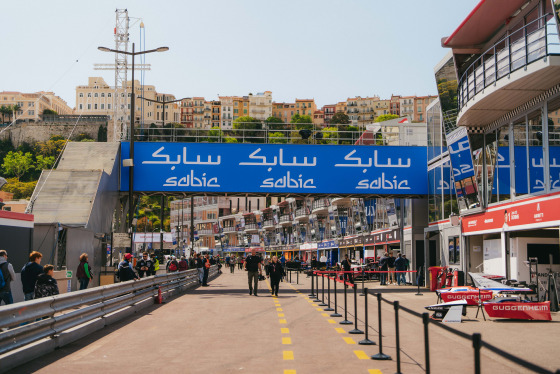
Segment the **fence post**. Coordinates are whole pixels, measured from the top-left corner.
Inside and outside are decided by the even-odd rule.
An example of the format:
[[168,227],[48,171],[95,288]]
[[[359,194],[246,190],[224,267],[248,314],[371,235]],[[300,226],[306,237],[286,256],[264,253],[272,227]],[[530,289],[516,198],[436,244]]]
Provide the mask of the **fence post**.
[[397,369],[396,374],[401,374],[400,349],[399,325],[398,310],[399,312],[399,301],[395,301],[393,302],[395,313],[395,320],[396,342],[396,363]]
[[299,271],[300,273],[299,269],[296,269],[296,284],[299,284]]
[[476,374],[480,374],[481,372],[480,352],[481,344],[481,334],[479,333],[474,333],[472,336],[473,347],[474,351],[474,373]]
[[315,298],[313,301],[317,303],[320,303],[321,301],[319,298],[319,289],[318,274],[319,276],[318,269],[315,274]]
[[391,360],[390,356],[383,353],[382,350],[382,322],[381,301],[381,295],[382,294],[378,293],[376,295],[378,303],[378,329],[379,349],[379,353],[371,356],[371,359],[376,360]]
[[363,345],[375,345],[375,342],[369,340],[369,336],[368,333],[369,329],[368,316],[368,299],[367,301],[368,290],[366,287],[364,291],[365,315],[365,339],[358,342],[358,344]]
[[307,296],[311,297],[315,297],[314,290],[314,282],[313,277],[314,273],[312,269],[311,272],[311,276],[310,274],[311,280],[311,293]]
[[327,274],[328,292],[328,307],[323,310],[326,311],[333,311],[335,310],[331,308],[330,289],[330,277],[328,273]]
[[424,326],[424,331],[425,353],[425,370],[426,374],[430,374],[430,364],[429,343],[429,336],[428,332],[429,320],[429,313],[422,313],[422,318]]
[[340,322],[339,323],[343,325],[349,325],[353,323],[347,319],[347,289],[348,287],[346,283],[344,283],[344,308],[345,312],[344,316],[344,320]]
[[324,307],[328,305],[326,304],[325,303],[325,295],[324,291],[325,291],[324,283],[325,278],[324,274],[325,273],[321,274],[322,280],[322,297],[321,304],[318,305]]
[[364,279],[365,275],[364,271],[364,267],[362,267],[361,271],[362,275],[361,273],[362,279],[362,291],[360,295],[361,296],[365,296],[364,285]]
[[358,325],[357,308],[357,288],[355,284],[353,284],[354,296],[354,320],[355,318],[354,325],[354,329],[350,331],[349,330],[349,334],[361,334],[365,333],[363,331],[358,329]]
[[338,277],[336,277],[334,283],[334,313],[331,314],[330,317],[342,317],[342,315],[338,313],[337,308],[337,289]]

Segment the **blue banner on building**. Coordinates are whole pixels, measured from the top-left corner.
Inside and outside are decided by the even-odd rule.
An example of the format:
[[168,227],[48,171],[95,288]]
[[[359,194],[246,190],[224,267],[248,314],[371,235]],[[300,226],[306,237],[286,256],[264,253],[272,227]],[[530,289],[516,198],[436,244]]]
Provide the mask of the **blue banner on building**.
[[[135,142],[134,169],[134,191],[155,192],[264,193],[384,194],[389,195],[426,195],[428,191],[426,171],[427,167],[427,156],[425,147],[384,146],[277,145],[270,144],[232,144]],[[128,191],[128,168],[123,166],[121,174],[121,191]],[[129,159],[129,143],[122,143],[121,159]]]

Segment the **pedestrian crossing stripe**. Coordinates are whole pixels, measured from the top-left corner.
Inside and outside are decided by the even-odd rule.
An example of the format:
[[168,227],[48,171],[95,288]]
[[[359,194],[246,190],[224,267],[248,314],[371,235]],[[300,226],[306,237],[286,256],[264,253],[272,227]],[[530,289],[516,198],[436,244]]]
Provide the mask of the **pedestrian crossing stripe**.
[[285,371],[284,369],[284,374],[296,374],[296,370],[286,369]]
[[329,317],[329,314],[327,313],[321,313],[321,315],[325,317]]
[[283,337],[282,340],[282,344],[284,345],[288,345],[292,344],[291,339],[290,337]]
[[281,333],[286,334],[290,333],[289,332],[289,328],[281,328]]
[[281,312],[284,310],[281,308],[276,308],[276,311]]
[[321,308],[316,308],[317,311],[321,311],[322,313],[323,309]]
[[285,314],[283,313],[278,313],[278,317],[285,317]]
[[355,350],[354,352],[358,359],[364,360],[368,360],[371,358],[363,351],[359,350]]
[[382,374],[381,370],[377,369],[369,369],[368,372],[368,374]]
[[342,334],[342,333],[346,333],[346,331],[342,328],[335,328],[335,331]]
[[279,322],[281,324],[287,324],[287,323],[286,319],[280,319]]
[[294,356],[293,351],[283,351],[283,360],[294,360]]
[[348,344],[352,344],[355,345],[356,343],[353,338],[349,337],[343,337],[344,341]]
[[335,324],[337,322],[331,319],[326,320],[331,324]]

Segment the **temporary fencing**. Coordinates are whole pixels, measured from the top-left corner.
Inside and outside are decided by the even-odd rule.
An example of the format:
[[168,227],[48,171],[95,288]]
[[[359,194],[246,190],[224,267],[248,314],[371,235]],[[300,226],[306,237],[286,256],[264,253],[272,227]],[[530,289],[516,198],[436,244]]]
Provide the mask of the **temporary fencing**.
[[[363,288],[365,321],[366,339],[358,344],[372,345],[376,342],[368,343],[368,300],[367,295],[373,295],[377,298],[378,320],[378,352],[370,357],[374,360],[392,360],[391,356],[383,353],[382,314],[382,302],[392,305],[394,310],[394,315],[396,339],[396,373],[401,374],[401,356],[399,329],[399,310],[404,312],[420,319],[423,325],[424,345],[424,371],[429,374],[431,369],[429,335],[429,324],[434,325],[461,338],[471,341],[473,348],[473,366],[475,374],[480,374],[482,365],[480,355],[482,347],[497,355],[532,372],[547,374],[560,374],[560,369],[555,372],[518,357],[482,340],[481,333],[468,334],[457,330],[443,323],[435,323],[429,317],[429,313],[420,313],[400,305],[399,301],[393,301],[383,298],[381,293],[372,293],[367,288]],[[349,285],[354,289],[354,329],[347,332],[351,334],[365,333],[358,329],[357,296],[357,288],[355,284],[340,279],[339,274],[350,273],[354,274],[375,273],[412,273],[417,271],[314,271],[311,279],[322,277],[322,291],[324,296],[324,281],[327,277],[329,307],[330,309],[330,280],[344,284],[344,320],[339,324],[353,324],[347,319],[348,310],[346,290]],[[318,296],[319,291],[317,286],[315,291]]]

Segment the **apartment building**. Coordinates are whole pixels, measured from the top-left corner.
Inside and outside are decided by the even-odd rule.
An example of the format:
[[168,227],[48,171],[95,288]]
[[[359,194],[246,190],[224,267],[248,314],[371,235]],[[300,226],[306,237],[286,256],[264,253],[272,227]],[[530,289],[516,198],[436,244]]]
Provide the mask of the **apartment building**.
[[223,129],[233,129],[234,109],[233,105],[234,101],[232,96],[223,96],[219,97],[219,101],[220,99],[221,127]]
[[295,103],[275,103],[277,102],[273,103],[273,107],[272,116],[280,119],[285,123],[290,123],[291,121],[292,116],[296,113],[295,110]]
[[[0,106],[19,106],[19,110],[12,114],[9,118],[13,120],[15,115],[16,120],[26,120],[39,121],[42,119],[43,111],[47,109],[56,111],[60,115],[68,115],[73,113],[73,109],[69,107],[63,99],[51,92],[46,92],[42,91],[34,93],[24,93],[13,91],[4,91],[0,93]],[[4,120],[8,120],[7,116]]]
[[215,100],[210,102],[211,104],[211,127],[214,128],[220,128],[222,120],[221,117],[221,104],[220,100],[216,101]]
[[375,117],[376,105],[380,100],[379,96],[367,97],[363,98],[358,96],[354,98],[348,98],[346,102],[346,113],[349,117],[352,124],[357,125],[363,125],[368,124],[374,122]]
[[186,128],[193,128],[194,126],[193,116],[194,114],[194,102],[193,98],[186,98],[181,101],[180,106],[180,110],[181,116],[180,123],[184,125],[185,125]]
[[296,113],[302,115],[307,115],[311,117],[312,119],[314,113],[317,109],[314,99],[297,99],[296,97],[295,104]]
[[[134,80],[135,102],[135,121],[141,124],[149,124],[154,123],[160,125],[166,122],[179,122],[181,115],[180,106],[175,103],[165,105],[165,120],[163,116],[163,105],[150,101],[141,99],[144,98],[157,101],[168,101],[175,100],[175,96],[169,94],[157,93],[154,85],[141,85],[139,80]],[[88,77],[88,85],[81,85],[76,87],[76,106],[75,110],[76,114],[89,115],[107,115],[110,119],[114,114],[115,96],[115,88],[107,84],[102,77]],[[126,101],[127,109],[127,120],[130,120],[132,82],[128,80],[127,85]],[[116,93],[124,97],[126,93],[119,91]]]
[[431,102],[435,100],[438,96],[405,96],[399,98],[400,112],[400,116],[406,116],[410,117],[412,122],[426,122],[426,109]]
[[336,112],[336,104],[330,104],[328,105],[324,105],[321,109],[321,110],[324,114],[324,121],[325,125],[328,125],[333,116]]
[[271,116],[272,116],[272,91],[266,91],[262,93],[252,94],[249,95],[249,116],[261,120],[265,120]]
[[390,104],[390,114],[401,116],[400,109],[400,100],[401,96],[399,95],[391,95]]
[[240,117],[247,116],[251,115],[250,114],[249,110],[250,108],[250,103],[249,96],[245,96],[241,97],[234,96],[233,99],[233,118],[234,120]]

